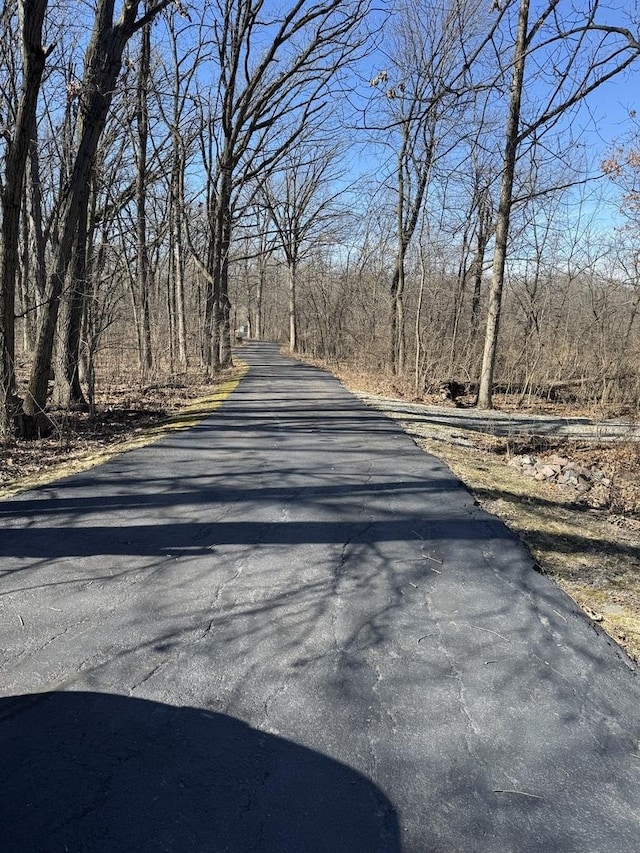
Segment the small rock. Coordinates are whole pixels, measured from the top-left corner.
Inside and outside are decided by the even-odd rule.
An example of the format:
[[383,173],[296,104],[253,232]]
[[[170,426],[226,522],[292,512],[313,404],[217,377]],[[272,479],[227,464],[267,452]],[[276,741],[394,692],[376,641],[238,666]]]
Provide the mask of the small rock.
[[539,463],[537,467],[538,472],[543,475],[543,477],[547,479],[552,479],[556,477],[557,471],[551,466],[543,463],[541,464]]
[[598,622],[602,622],[604,618],[602,613],[600,613],[589,607],[585,605],[584,611],[593,621]]
[[562,467],[566,466],[568,464],[569,460],[565,457],[560,456],[556,454],[552,454],[548,460],[550,464],[555,465]]

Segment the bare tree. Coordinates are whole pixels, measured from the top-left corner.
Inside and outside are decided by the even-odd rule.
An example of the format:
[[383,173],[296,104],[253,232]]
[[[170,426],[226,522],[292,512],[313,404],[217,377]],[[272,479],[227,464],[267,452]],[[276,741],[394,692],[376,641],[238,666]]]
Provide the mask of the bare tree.
[[90,179],[98,147],[121,68],[124,48],[132,35],[141,29],[173,0],[161,0],[151,5],[142,16],[137,16],[141,0],[124,0],[119,17],[115,19],[115,0],[100,0],[97,4],[92,35],[85,56],[83,78],[76,95],[79,99],[77,138],[71,174],[63,187],[60,200],[51,271],[48,277],[47,301],[42,313],[42,319],[26,397],[23,406],[25,415],[31,424],[31,432],[37,435],[47,399],[48,384],[60,299],[74,256],[86,251],[86,246],[80,246],[78,239],[79,229],[89,205]]
[[256,260],[256,281],[255,294],[248,307],[248,318],[251,336],[260,339],[264,334],[264,300],[269,264],[274,252],[276,244],[276,237],[269,229],[269,217],[267,211],[257,203],[252,210],[255,224],[255,233],[253,254]]
[[207,355],[210,369],[231,361],[230,305],[228,287],[229,257],[238,192],[250,183],[266,175],[304,132],[310,120],[324,109],[339,72],[362,53],[366,42],[363,24],[370,0],[318,0],[294,0],[282,10],[278,21],[271,16],[261,0],[219,0],[215,5],[213,32],[219,76],[213,94],[209,126],[213,144],[203,146],[203,151],[211,151],[213,156],[206,158],[207,178],[212,189],[208,199],[209,246],[205,258],[199,258],[208,282],[209,328],[214,341]]
[[[149,254],[147,242],[147,202],[149,123],[148,90],[151,74],[151,25],[149,21],[141,30],[141,41],[138,61],[135,110],[136,122],[137,159],[136,166],[136,252],[137,292],[139,300],[139,346],[141,366],[144,375],[148,374],[153,365],[153,356],[151,340],[151,326],[149,297],[150,283]],[[145,0],[145,11],[148,11],[148,4]]]
[[[513,201],[513,187],[519,148],[524,140],[542,134],[557,123],[560,118],[597,88],[629,66],[640,54],[640,39],[625,27],[611,26],[599,19],[601,8],[600,0],[592,0],[585,12],[573,12],[575,19],[562,19],[559,12],[559,0],[551,0],[530,27],[529,18],[529,0],[521,0],[518,13],[517,33],[514,46],[509,106],[507,117],[501,190],[496,222],[496,235],[484,351],[480,377],[478,406],[491,409],[493,384],[507,255],[510,217]],[[544,52],[547,60],[546,67],[554,70],[547,101],[537,108],[534,115],[522,119],[522,103],[526,63],[534,51]]]
[[475,0],[435,4],[428,0],[417,3],[401,3],[396,11],[389,51],[390,67],[379,73],[371,82],[384,96],[386,122],[367,122],[372,129],[387,131],[394,150],[395,214],[397,249],[391,281],[390,352],[393,373],[402,373],[406,358],[405,323],[405,260],[419,221],[435,165],[459,146],[466,135],[466,118],[478,92],[490,85],[490,80],[473,79],[471,72],[479,64],[504,12],[498,11],[498,21],[487,21],[486,12]]
[[[5,154],[4,175],[0,189],[0,202],[2,210],[2,227],[0,251],[0,434],[6,436],[11,429],[13,396],[15,387],[15,333],[14,326],[16,279],[19,264],[18,249],[24,178],[31,140],[34,134],[38,96],[47,56],[53,50],[42,46],[42,33],[47,4],[46,0],[34,0],[30,2],[18,1],[17,7],[22,53],[22,75],[14,129],[8,141]],[[5,36],[9,33],[11,17],[10,4],[4,6],[4,19]]]
[[171,301],[174,306],[176,341],[170,340],[171,350],[176,350],[178,363],[181,369],[186,369],[189,359],[187,341],[188,321],[186,305],[187,296],[186,289],[187,238],[185,234],[187,210],[187,169],[196,149],[202,116],[197,109],[196,87],[201,66],[211,60],[211,45],[204,12],[197,20],[193,9],[188,20],[176,9],[165,12],[168,42],[166,50],[160,57],[163,78],[159,82],[160,91],[155,100],[170,137],[170,165],[166,172],[169,206],[168,242]]
[[294,353],[298,347],[297,294],[299,265],[310,251],[322,241],[330,239],[329,231],[337,226],[339,217],[344,217],[344,211],[338,208],[338,198],[345,190],[336,191],[334,182],[339,176],[336,172],[336,160],[341,154],[339,148],[318,145],[311,142],[299,146],[290,152],[279,171],[266,177],[259,185],[257,201],[265,206],[276,237],[277,245],[284,255],[286,263],[289,304],[288,314],[289,326],[289,348]]

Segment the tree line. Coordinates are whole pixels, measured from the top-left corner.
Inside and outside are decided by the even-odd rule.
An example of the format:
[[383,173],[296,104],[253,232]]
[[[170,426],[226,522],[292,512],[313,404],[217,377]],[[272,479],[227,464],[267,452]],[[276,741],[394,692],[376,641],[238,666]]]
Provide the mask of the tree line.
[[135,351],[140,378],[198,368],[212,375],[231,363],[234,328],[246,324],[253,336],[285,340],[292,350],[396,375],[421,394],[444,380],[475,388],[480,406],[491,407],[494,390],[506,387],[522,395],[574,393],[601,400],[639,402],[637,156],[633,141],[601,151],[599,172],[619,187],[627,225],[598,232],[587,222],[597,188],[582,121],[593,92],[634,71],[640,42],[631,14],[593,0],[578,12],[559,1],[510,0],[489,6],[478,0],[400,0],[373,7],[368,0],[209,0],[194,4],[175,0],[99,0],[95,4],[9,0],[1,10],[0,110],[1,154],[0,432],[34,438],[48,428],[47,408],[92,408],[99,373],[111,354],[127,360]]

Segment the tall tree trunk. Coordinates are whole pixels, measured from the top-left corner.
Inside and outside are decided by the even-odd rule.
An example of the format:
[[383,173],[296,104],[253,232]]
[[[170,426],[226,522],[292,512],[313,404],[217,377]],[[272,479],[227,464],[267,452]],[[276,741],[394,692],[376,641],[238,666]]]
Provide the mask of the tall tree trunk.
[[390,327],[391,361],[392,371],[397,375],[404,370],[406,358],[406,336],[404,312],[405,272],[406,254],[416,229],[431,171],[431,163],[435,146],[435,126],[437,122],[437,116],[430,117],[425,139],[424,161],[416,178],[416,186],[413,198],[409,198],[407,185],[412,182],[404,180],[407,173],[407,162],[412,146],[411,129],[409,121],[404,122],[402,146],[397,158],[397,201],[396,216],[397,242],[396,261],[391,283],[391,312]]
[[79,366],[82,322],[87,290],[87,225],[88,209],[83,207],[79,218],[69,285],[61,296],[55,357],[53,398],[56,405],[65,409],[84,410],[88,409],[81,386]]
[[218,328],[219,344],[219,360],[221,368],[229,367],[232,362],[232,351],[231,304],[228,291],[229,285],[229,256],[231,244],[232,224],[231,193],[231,172],[229,171],[223,182],[226,187],[223,195],[227,200],[224,208],[221,233],[222,238],[219,249],[220,254],[219,277],[218,287],[219,291],[218,307],[219,313],[219,324]]
[[414,330],[415,336],[414,384],[414,392],[417,398],[422,395],[424,388],[424,380],[422,376],[421,365],[422,356],[421,335],[421,319],[426,276],[426,268],[424,260],[424,255],[421,245],[419,250],[420,258],[420,280]]
[[216,302],[217,295],[214,283],[214,249],[213,242],[210,242],[207,252],[205,271],[205,299],[202,349],[202,366],[210,373],[216,366],[214,362],[214,355],[218,353],[215,323],[218,312]]
[[36,343],[41,313],[41,304],[45,298],[47,277],[46,268],[46,242],[42,200],[42,194],[37,135],[36,127],[29,146],[28,177],[28,189],[26,193],[28,222],[29,230],[28,237],[31,269],[34,288],[31,297],[34,303],[34,309],[31,314],[28,323],[29,327],[29,343],[28,352],[33,351]]
[[170,238],[173,258],[173,269],[175,288],[175,303],[177,327],[178,361],[180,368],[184,371],[188,366],[188,360],[185,299],[185,269],[182,221],[184,206],[184,160],[179,141],[176,137],[174,141],[174,159],[171,180]]
[[18,9],[21,38],[23,72],[14,132],[7,144],[5,159],[5,175],[0,200],[2,219],[0,246],[0,436],[7,436],[12,428],[15,382],[15,301],[16,279],[19,261],[19,233],[24,180],[30,142],[35,130],[37,101],[48,52],[42,47],[42,31],[48,0],[19,1]]
[[488,191],[484,198],[480,199],[478,206],[478,225],[476,239],[476,249],[474,258],[471,265],[473,280],[473,291],[472,296],[469,335],[469,352],[474,354],[474,358],[480,323],[480,307],[485,254],[487,246],[494,232],[493,217]]
[[231,364],[231,337],[230,304],[228,288],[229,254],[231,241],[232,223],[232,169],[223,155],[220,167],[216,193],[214,197],[212,230],[212,248],[211,259],[212,263],[211,324],[212,340],[207,367],[214,372]]
[[297,306],[296,280],[297,276],[297,265],[294,257],[288,260],[287,269],[289,304],[288,312],[289,314],[289,348],[291,352],[296,352],[298,345]]
[[391,363],[393,374],[399,374],[403,372],[405,361],[404,297],[405,279],[405,248],[401,243],[398,247],[395,267],[391,283],[391,323],[390,327],[391,341]]
[[17,279],[22,321],[22,344],[23,352],[30,352],[34,346],[36,330],[36,306],[37,300],[31,283],[33,278],[30,232],[26,193],[23,204],[21,220],[21,257]]
[[262,339],[264,332],[263,309],[263,300],[266,275],[266,256],[261,254],[259,260],[258,279],[256,288],[255,309],[255,320],[254,335],[258,340]]
[[404,372],[406,357],[406,335],[405,322],[404,299],[406,278],[405,271],[405,259],[403,250],[403,256],[398,269],[399,274],[396,295],[396,317],[397,325],[396,348],[396,357],[395,362],[396,372],[400,375]]
[[139,354],[141,375],[146,379],[153,366],[153,357],[151,339],[149,287],[149,255],[147,241],[147,214],[146,210],[147,192],[147,155],[149,131],[147,88],[150,72],[150,24],[142,27],[136,98],[137,150],[136,177],[136,275],[137,279],[139,312],[138,319],[141,324],[139,339],[141,347]]
[[232,362],[232,333],[231,310],[231,303],[228,292],[228,257],[224,264],[224,276],[221,282],[220,311],[219,331],[220,347],[220,367],[225,368],[231,366]]
[[449,323],[451,332],[447,376],[452,378],[456,370],[458,342],[461,320],[465,304],[466,292],[472,266],[468,263],[471,249],[470,244],[471,218],[470,214],[469,221],[464,230],[461,254],[458,267],[454,296],[453,313]]
[[480,325],[480,307],[482,288],[482,266],[474,263],[473,270],[473,292],[471,304],[471,311],[469,336],[470,344],[473,345],[477,339]]
[[397,375],[401,370],[399,362],[399,341],[402,333],[401,328],[400,311],[402,304],[404,285],[404,268],[406,248],[405,237],[405,225],[404,210],[406,202],[405,193],[405,165],[404,160],[408,142],[408,129],[405,125],[403,129],[403,139],[401,151],[397,160],[397,202],[396,213],[397,247],[395,266],[391,282],[390,352],[392,372]]
[[34,278],[38,303],[44,299],[46,292],[46,243],[43,212],[38,143],[35,129],[29,147],[29,194],[28,192],[30,237],[32,244],[34,267]]
[[89,202],[89,179],[94,167],[97,148],[102,134],[122,63],[122,55],[128,39],[153,16],[167,6],[171,0],[159,0],[142,19],[136,20],[140,0],[130,0],[122,6],[119,21],[113,22],[115,0],[99,0],[96,11],[94,29],[85,57],[78,127],[78,142],[70,178],[63,190],[59,213],[59,224],[51,272],[48,279],[47,300],[43,308],[43,315],[26,398],[24,402],[24,412],[27,418],[38,418],[46,406],[49,376],[60,300],[72,261],[79,221]]
[[483,358],[481,370],[477,405],[482,408],[492,409],[492,391],[501,311],[510,217],[512,203],[514,176],[517,157],[518,139],[527,42],[527,32],[529,13],[529,0],[521,0],[518,19],[518,26],[514,54],[512,77],[500,198],[496,222],[496,235],[493,261],[492,280],[490,287],[488,311]]
[[166,279],[166,298],[167,320],[167,339],[169,359],[169,370],[172,375],[175,369],[175,318],[176,314],[175,293],[175,282],[173,272],[173,256],[169,254],[167,266]]

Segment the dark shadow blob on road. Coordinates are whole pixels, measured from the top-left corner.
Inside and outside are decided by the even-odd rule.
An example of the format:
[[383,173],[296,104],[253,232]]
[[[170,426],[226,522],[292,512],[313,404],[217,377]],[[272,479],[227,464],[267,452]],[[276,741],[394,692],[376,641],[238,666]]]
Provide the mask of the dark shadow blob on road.
[[0,850],[24,853],[74,851],[109,853],[172,851],[179,853],[329,853],[400,853],[398,822],[392,804],[374,784],[350,768],[316,752],[253,728],[226,715],[108,694],[63,692],[0,699],[0,751],[3,767],[0,791]]
[[218,546],[293,546],[315,544],[340,545],[347,542],[353,545],[372,545],[385,542],[408,542],[483,541],[489,539],[513,541],[515,536],[505,527],[485,519],[469,519],[465,517],[434,519],[407,516],[398,520],[386,520],[367,523],[307,521],[301,522],[186,522],[175,524],[130,525],[115,528],[107,526],[31,528],[5,531],[0,552],[5,557],[28,557],[45,559],[107,555],[160,557],[183,551],[192,555],[213,553],[212,549]]
[[[412,494],[424,498],[435,491],[439,496],[446,492],[458,491],[461,487],[460,482],[451,477],[375,483],[357,482],[347,485],[341,484],[329,485],[256,487],[236,488],[227,481],[233,481],[233,474],[225,473],[225,481],[218,485],[202,484],[195,478],[195,485],[190,489],[185,488],[185,482],[181,481],[182,488],[178,488],[170,479],[166,479],[167,491],[147,491],[150,479],[138,480],[121,477],[119,483],[121,488],[126,487],[132,489],[130,494],[102,494],[98,496],[64,497],[11,500],[0,501],[0,517],[20,516],[23,520],[35,516],[48,516],[74,512],[86,518],[93,513],[124,510],[135,508],[194,506],[221,503],[230,504],[250,500],[258,502],[277,501],[291,501],[299,504],[342,498],[388,494],[391,500],[399,494]],[[69,493],[69,483],[64,483],[64,494]],[[283,471],[281,476],[286,477],[289,472]]]

